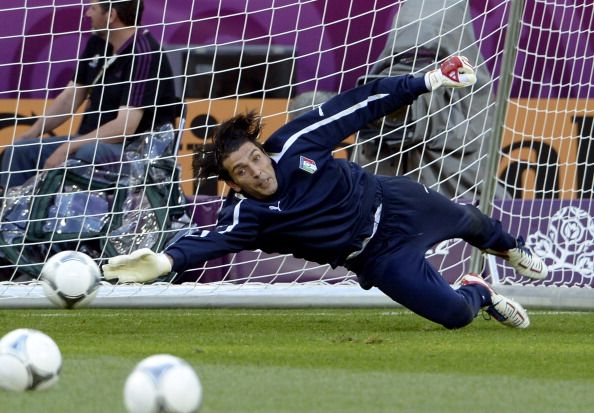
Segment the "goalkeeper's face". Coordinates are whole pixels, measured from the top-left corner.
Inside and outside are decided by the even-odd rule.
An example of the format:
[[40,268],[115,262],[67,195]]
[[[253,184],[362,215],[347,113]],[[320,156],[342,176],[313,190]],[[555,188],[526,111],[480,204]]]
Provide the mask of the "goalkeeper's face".
[[232,180],[226,182],[234,191],[243,193],[254,198],[263,200],[273,195],[278,190],[278,184],[274,167],[270,158],[263,150],[251,142],[246,142],[235,151],[229,154],[223,161],[223,166],[229,174]]

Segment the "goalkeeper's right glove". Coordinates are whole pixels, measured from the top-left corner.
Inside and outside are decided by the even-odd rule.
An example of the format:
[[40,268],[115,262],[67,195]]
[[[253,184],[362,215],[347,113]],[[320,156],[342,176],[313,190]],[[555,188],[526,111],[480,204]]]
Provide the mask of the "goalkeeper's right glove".
[[107,280],[118,278],[120,282],[132,282],[141,283],[153,280],[172,271],[172,263],[168,255],[161,253],[156,253],[148,248],[143,248],[126,255],[122,255],[113,257],[108,260],[108,264],[102,266],[104,278]]
[[474,70],[466,57],[460,56],[454,56],[447,59],[436,69],[425,74],[425,80],[428,87],[432,91],[442,86],[455,88],[459,88],[471,86],[475,83],[477,79]]

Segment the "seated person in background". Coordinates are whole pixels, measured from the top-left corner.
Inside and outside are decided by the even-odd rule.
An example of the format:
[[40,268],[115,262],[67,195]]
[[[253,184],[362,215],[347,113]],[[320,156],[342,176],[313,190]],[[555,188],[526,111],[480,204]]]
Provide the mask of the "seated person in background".
[[214,231],[198,230],[183,235],[158,254],[146,248],[111,258],[103,267],[104,277],[122,282],[147,282],[173,271],[180,273],[214,258],[244,250],[260,249],[266,252],[291,253],[296,257],[337,266],[343,265],[357,275],[361,287],[368,289],[375,286],[395,301],[422,316],[447,328],[460,328],[470,323],[482,307],[502,324],[523,329],[529,325],[528,315],[521,305],[497,293],[477,274],[466,274],[459,279],[457,289],[453,289],[425,258],[426,251],[435,244],[446,239],[461,238],[481,250],[505,257],[520,275],[541,279],[547,276],[547,266],[518,239],[502,229],[501,223],[484,215],[474,206],[457,204],[423,185],[404,177],[377,176],[346,160],[333,157],[331,152],[338,143],[370,122],[414,101],[418,96],[441,87],[468,87],[476,81],[473,70],[464,57],[452,57],[439,68],[420,77],[410,76],[386,77],[338,95],[317,108],[291,121],[276,131],[261,145],[257,140],[260,134],[260,118],[254,113],[239,115],[221,124],[211,144],[194,157],[194,168],[199,179],[215,175],[228,184],[231,190],[219,213],[218,223]]
[[[58,168],[71,156],[95,164],[118,164],[122,158],[122,149],[128,139],[137,134],[155,129],[166,123],[173,122],[178,115],[171,68],[166,56],[162,55],[159,44],[151,34],[138,28],[143,13],[143,0],[92,0],[86,11],[86,16],[90,18],[93,31],[78,62],[74,80],[56,97],[40,118],[3,153],[0,175],[0,186],[5,189],[22,184],[41,169]],[[45,133],[50,132],[71,118],[78,108],[86,103],[85,112],[77,134],[73,136],[49,137],[41,138]]]

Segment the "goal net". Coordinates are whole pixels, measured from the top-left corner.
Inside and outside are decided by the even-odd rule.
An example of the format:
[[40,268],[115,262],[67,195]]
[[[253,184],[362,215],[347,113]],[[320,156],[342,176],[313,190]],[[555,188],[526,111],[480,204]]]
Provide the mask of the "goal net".
[[[370,1],[272,0],[242,2],[227,0],[146,0],[138,31],[152,34],[172,67],[172,75],[159,72],[151,79],[164,84],[170,80],[184,107],[173,124],[161,127],[154,117],[152,131],[140,133],[122,150],[117,168],[94,167],[76,160],[57,167],[36,156],[20,161],[15,152],[32,126],[42,119],[46,137],[77,135],[86,106],[69,101],[67,121],[50,109],[70,80],[76,79],[81,54],[94,32],[87,0],[4,0],[0,6],[4,22],[0,28],[0,82],[2,174],[4,189],[0,219],[0,306],[48,306],[38,284],[39,270],[47,258],[59,250],[78,249],[103,264],[108,257],[143,247],[159,250],[182,231],[213,229],[226,187],[213,178],[200,182],[193,178],[192,159],[221,121],[252,109],[263,115],[264,139],[280,126],[337,94],[382,76],[425,72],[450,55],[462,54],[475,64],[479,81],[472,89],[442,90],[421,96],[411,107],[376,121],[342,143],[334,153],[380,175],[407,175],[459,202],[476,204],[497,219],[513,234],[521,234],[550,267],[549,278],[537,282],[517,276],[504,261],[479,255],[459,239],[436,244],[426,255],[449,282],[477,267],[494,283],[527,305],[591,309],[594,280],[594,147],[594,4],[580,1],[528,0],[524,2],[471,0]],[[283,255],[248,250],[209,261],[198,268],[146,285],[119,285],[105,282],[94,305],[187,306],[215,305],[385,305],[391,302],[379,292],[360,289],[352,272]],[[104,86],[105,74],[94,79],[93,88]],[[25,168],[29,174],[23,183],[15,177]],[[37,148],[41,141],[27,143],[33,153]]]

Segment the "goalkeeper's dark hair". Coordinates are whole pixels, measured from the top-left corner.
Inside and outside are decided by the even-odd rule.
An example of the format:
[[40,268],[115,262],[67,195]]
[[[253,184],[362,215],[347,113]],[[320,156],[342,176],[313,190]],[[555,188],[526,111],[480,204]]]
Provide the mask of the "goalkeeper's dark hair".
[[238,150],[245,143],[249,141],[264,151],[261,145],[257,140],[260,134],[261,128],[261,118],[255,111],[251,111],[246,114],[240,114],[222,123],[216,130],[212,142],[204,145],[202,149],[195,153],[193,159],[193,168],[194,174],[197,179],[205,179],[212,176],[218,176],[218,180],[232,180],[230,175],[223,165],[223,161],[232,153]]
[[133,26],[138,25],[141,23],[144,7],[144,0],[100,0],[99,4],[106,13],[112,10],[116,11],[120,20],[127,26]]

